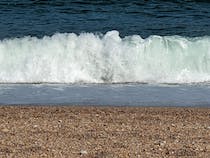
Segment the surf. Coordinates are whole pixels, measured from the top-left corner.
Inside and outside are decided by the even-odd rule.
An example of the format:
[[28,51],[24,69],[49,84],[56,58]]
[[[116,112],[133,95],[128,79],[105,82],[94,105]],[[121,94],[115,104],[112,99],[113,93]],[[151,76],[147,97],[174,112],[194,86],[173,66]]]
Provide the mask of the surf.
[[113,30],[105,34],[83,33],[78,35],[74,33],[57,33],[52,36],[45,36],[41,38],[27,36],[22,38],[4,39],[0,41],[0,83],[88,83],[166,83],[170,84],[179,83],[204,83],[210,81],[210,37],[208,36],[191,38],[178,36],[158,36],[154,35],[144,39],[139,35],[134,35],[121,37],[118,31]]

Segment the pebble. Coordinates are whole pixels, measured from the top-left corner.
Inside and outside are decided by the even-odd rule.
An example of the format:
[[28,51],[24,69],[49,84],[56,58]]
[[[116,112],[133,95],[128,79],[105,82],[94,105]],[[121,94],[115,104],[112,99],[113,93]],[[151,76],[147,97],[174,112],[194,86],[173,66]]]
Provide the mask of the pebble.
[[164,146],[166,143],[166,141],[162,141],[164,142],[160,142],[160,146]]
[[80,155],[86,155],[87,153],[87,151],[85,150],[81,150],[80,153]]
[[62,123],[62,120],[58,120],[59,123]]
[[155,143],[155,145],[164,146],[166,143],[166,141],[155,141],[154,145]]
[[175,124],[171,124],[172,127],[175,127]]
[[3,131],[1,132],[5,132],[5,133],[9,132],[9,129],[5,128],[1,130]]
[[206,148],[207,151],[210,151],[210,145],[207,145]]
[[47,157],[48,155],[44,153],[39,156],[43,157]]

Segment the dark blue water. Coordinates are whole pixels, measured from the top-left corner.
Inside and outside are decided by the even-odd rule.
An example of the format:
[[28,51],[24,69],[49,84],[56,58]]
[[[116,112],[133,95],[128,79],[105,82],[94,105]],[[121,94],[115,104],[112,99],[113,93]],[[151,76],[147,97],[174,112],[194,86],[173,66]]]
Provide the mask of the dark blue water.
[[47,35],[51,35],[57,32],[63,33],[64,32],[72,32],[76,33],[87,32],[97,32],[104,33],[111,30],[118,30],[121,36],[137,34],[143,37],[147,37],[151,35],[166,35],[197,36],[203,36],[210,35],[210,3],[206,0],[170,0],[166,1],[160,0],[140,0],[142,1],[134,0],[69,0],[0,0],[0,39],[16,37],[20,37],[28,35],[40,37]]

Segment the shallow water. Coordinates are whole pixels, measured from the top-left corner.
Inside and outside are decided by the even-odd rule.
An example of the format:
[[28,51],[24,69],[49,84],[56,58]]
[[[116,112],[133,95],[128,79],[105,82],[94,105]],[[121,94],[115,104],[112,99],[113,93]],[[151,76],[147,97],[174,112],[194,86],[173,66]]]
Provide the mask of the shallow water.
[[6,105],[13,104],[34,105],[32,104],[41,105],[97,105],[120,106],[203,106],[210,106],[210,86],[190,85],[155,85],[133,84],[116,84],[112,85],[108,84],[88,84],[82,85],[50,84],[33,85],[31,84],[11,84],[7,85],[0,85],[0,104]]

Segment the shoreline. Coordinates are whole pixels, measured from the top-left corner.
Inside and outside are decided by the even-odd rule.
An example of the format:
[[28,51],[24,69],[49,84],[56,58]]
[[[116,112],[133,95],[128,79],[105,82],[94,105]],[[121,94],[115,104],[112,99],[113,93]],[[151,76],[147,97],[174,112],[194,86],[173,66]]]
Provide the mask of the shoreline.
[[13,156],[18,157],[96,157],[100,158],[103,157],[178,157],[182,156],[189,157],[208,157],[210,154],[210,107],[162,107],[114,106],[60,106],[50,105],[46,106],[40,105],[36,106],[32,105],[17,105],[13,106],[9,105],[2,105],[0,108],[0,156],[11,157]]
[[159,108],[163,109],[167,108],[171,109],[175,108],[180,109],[199,109],[210,109],[210,105],[209,104],[205,105],[194,105],[190,106],[186,105],[187,106],[179,105],[162,105],[164,106],[156,105],[117,105],[119,104],[114,105],[104,104],[99,105],[81,104],[76,105],[74,104],[66,104],[68,103],[62,104],[58,103],[54,104],[38,104],[34,103],[30,104],[1,104],[0,102],[0,108],[3,107],[8,107],[12,108],[17,107],[25,107],[38,108],[36,107],[42,108],[40,107],[47,108],[57,108],[55,107],[62,108],[100,108],[124,108],[141,108],[139,109],[146,108],[150,108],[159,109]]

